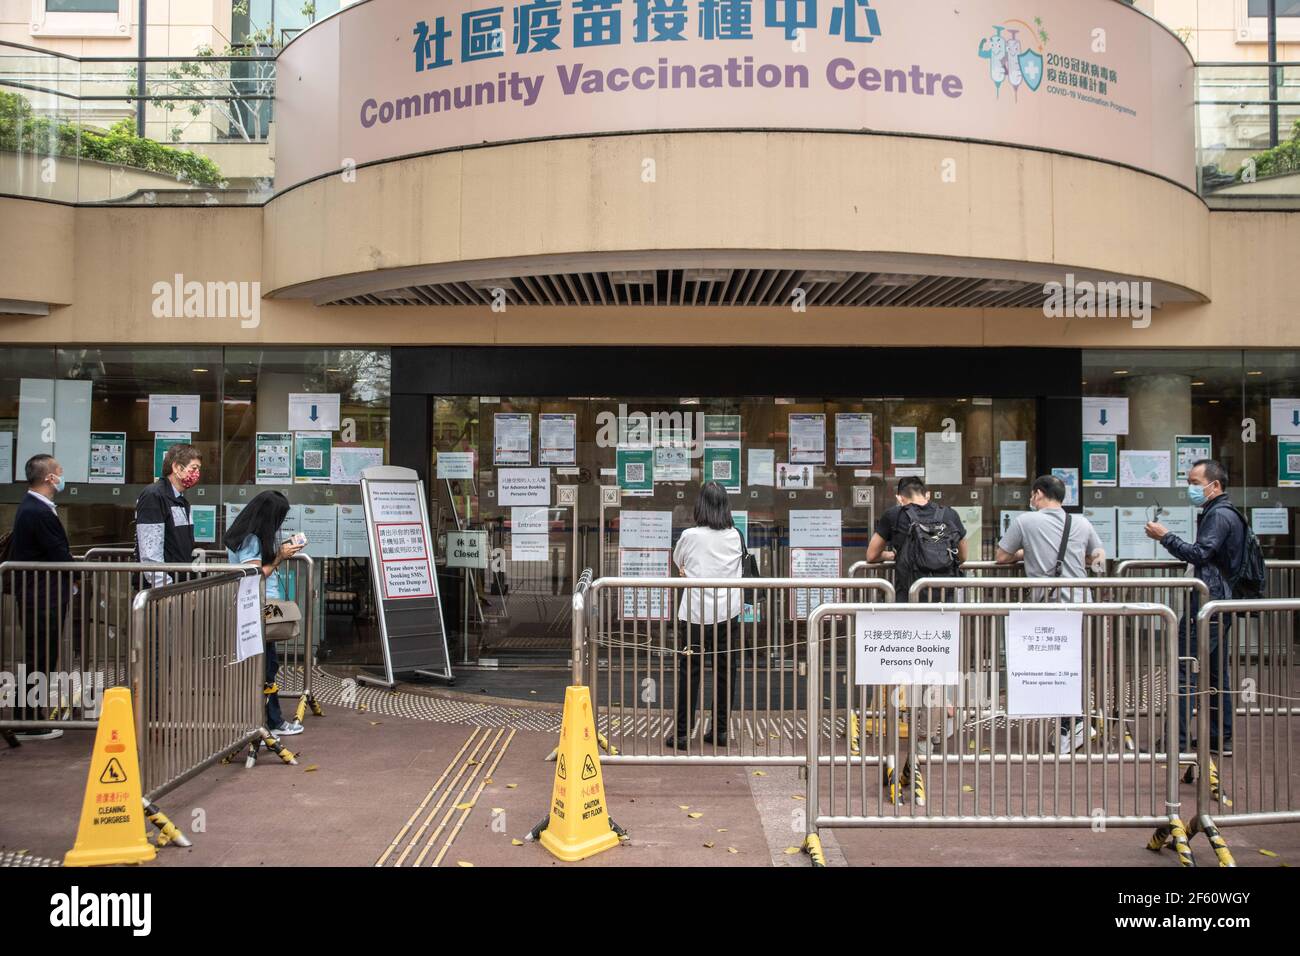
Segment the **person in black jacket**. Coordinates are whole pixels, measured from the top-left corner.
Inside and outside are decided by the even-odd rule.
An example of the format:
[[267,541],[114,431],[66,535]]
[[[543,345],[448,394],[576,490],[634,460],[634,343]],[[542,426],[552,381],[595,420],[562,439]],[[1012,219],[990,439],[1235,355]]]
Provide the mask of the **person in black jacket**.
[[[1226,494],[1227,472],[1219,462],[1204,458],[1194,463],[1188,474],[1188,500],[1202,507],[1195,543],[1185,542],[1158,522],[1148,522],[1145,529],[1147,535],[1160,543],[1173,557],[1191,564],[1197,578],[1206,583],[1211,600],[1232,599],[1232,586],[1243,559],[1246,540],[1246,525]],[[1229,702],[1236,700],[1224,683],[1227,652],[1227,632],[1232,622],[1228,617],[1224,635],[1220,635],[1218,618],[1211,620],[1209,631],[1209,682],[1218,691],[1209,695],[1211,751],[1223,754],[1229,753],[1232,736],[1234,706],[1230,703],[1220,709],[1220,702],[1226,695]],[[1179,647],[1179,681],[1182,698],[1179,710],[1179,752],[1188,752],[1188,730],[1192,698],[1196,693],[1196,675],[1191,673],[1185,658],[1197,655],[1196,621],[1200,603],[1197,594],[1192,594],[1187,616],[1180,622]]]
[[[64,488],[63,468],[52,455],[38,454],[27,461],[25,468],[28,490],[17,510],[10,545],[10,560],[28,562],[73,562],[68,539],[57,513],[54,496]],[[72,588],[69,575],[30,571],[15,578],[15,601],[23,607],[27,674],[46,674],[45,687],[54,687],[48,668],[57,658],[60,634]],[[62,730],[23,732],[16,735],[24,739],[52,739],[62,736]],[[22,719],[36,719],[40,715],[27,710]],[[20,697],[24,697],[26,688],[19,686]]]
[[[165,452],[162,464],[162,478],[142,491],[137,500],[135,512],[137,553],[141,562],[174,563],[189,563],[193,560],[194,540],[190,503],[182,493],[197,484],[201,476],[201,455],[194,446],[182,443],[173,445]],[[160,586],[171,582],[170,574],[159,572],[144,575],[144,586]]]

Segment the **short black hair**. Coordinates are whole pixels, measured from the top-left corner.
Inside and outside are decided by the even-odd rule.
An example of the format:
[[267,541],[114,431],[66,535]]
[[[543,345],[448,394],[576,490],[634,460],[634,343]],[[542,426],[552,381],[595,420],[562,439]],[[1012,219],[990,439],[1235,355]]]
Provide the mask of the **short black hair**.
[[1194,462],[1189,470],[1189,476],[1191,470],[1199,466],[1204,466],[1204,474],[1207,482],[1218,482],[1222,490],[1226,491],[1228,484],[1228,472],[1219,461],[1214,459],[1201,459]]
[[167,477],[171,475],[173,467],[178,464],[185,469],[194,459],[202,460],[202,455],[196,447],[187,443],[179,443],[170,446],[164,454],[162,465],[162,477]]
[[725,490],[718,482],[710,481],[702,485],[694,509],[694,519],[697,527],[706,526],[716,531],[734,527],[731,515],[728,496]]
[[1043,475],[1034,480],[1031,489],[1031,496],[1033,491],[1041,492],[1046,497],[1057,502],[1064,502],[1067,492],[1064,482],[1059,477],[1052,475]]
[[928,490],[924,480],[916,476],[908,476],[900,479],[897,488],[897,495],[901,497],[913,497],[927,494]]
[[41,453],[29,458],[25,466],[25,476],[29,487],[34,487],[55,471],[57,464],[55,457],[49,454]]

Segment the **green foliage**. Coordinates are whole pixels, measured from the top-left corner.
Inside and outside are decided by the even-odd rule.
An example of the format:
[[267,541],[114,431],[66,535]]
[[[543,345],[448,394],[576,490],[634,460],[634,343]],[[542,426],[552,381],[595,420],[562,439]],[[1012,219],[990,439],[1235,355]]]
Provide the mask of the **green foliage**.
[[200,185],[217,185],[224,181],[219,167],[207,157],[136,136],[134,122],[128,118],[117,122],[106,132],[77,124],[36,116],[29,102],[18,94],[0,92],[0,149],[38,155],[88,159],[115,165],[126,166],[175,176],[177,181]]
[[[1277,147],[1268,150],[1254,156],[1255,174],[1257,178],[1300,172],[1300,120],[1297,120],[1293,127],[1291,140],[1279,143]],[[1239,181],[1243,177],[1244,168],[1236,174]]]

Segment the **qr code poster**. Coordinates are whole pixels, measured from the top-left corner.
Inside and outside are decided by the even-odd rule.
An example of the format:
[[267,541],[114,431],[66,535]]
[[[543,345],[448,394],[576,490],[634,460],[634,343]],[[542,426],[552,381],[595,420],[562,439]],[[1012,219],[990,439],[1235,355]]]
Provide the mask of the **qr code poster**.
[[618,484],[624,495],[652,496],[654,483],[654,450],[650,448],[631,448],[619,447],[616,452],[616,465]]
[[1278,487],[1300,487],[1300,441],[1283,438],[1278,438]]
[[331,467],[332,435],[328,432],[295,432],[294,437],[294,483],[317,483],[326,484],[330,483]]
[[722,443],[706,442],[703,456],[704,474],[706,479],[721,484],[728,493],[737,494],[741,493],[740,470],[740,461],[741,449],[739,443],[732,442]]

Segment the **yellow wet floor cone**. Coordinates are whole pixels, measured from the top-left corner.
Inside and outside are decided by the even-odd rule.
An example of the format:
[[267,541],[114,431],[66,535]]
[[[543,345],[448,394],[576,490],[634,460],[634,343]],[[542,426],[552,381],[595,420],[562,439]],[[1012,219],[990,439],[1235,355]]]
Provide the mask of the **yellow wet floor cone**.
[[599,747],[588,687],[569,686],[566,692],[550,812],[540,833],[540,844],[562,861],[578,861],[619,844],[619,832],[608,813],[599,758]]
[[145,862],[155,859],[155,851],[147,838],[130,691],[122,686],[105,690],[94,744],[76,842],[64,859],[64,866],[106,865]]

